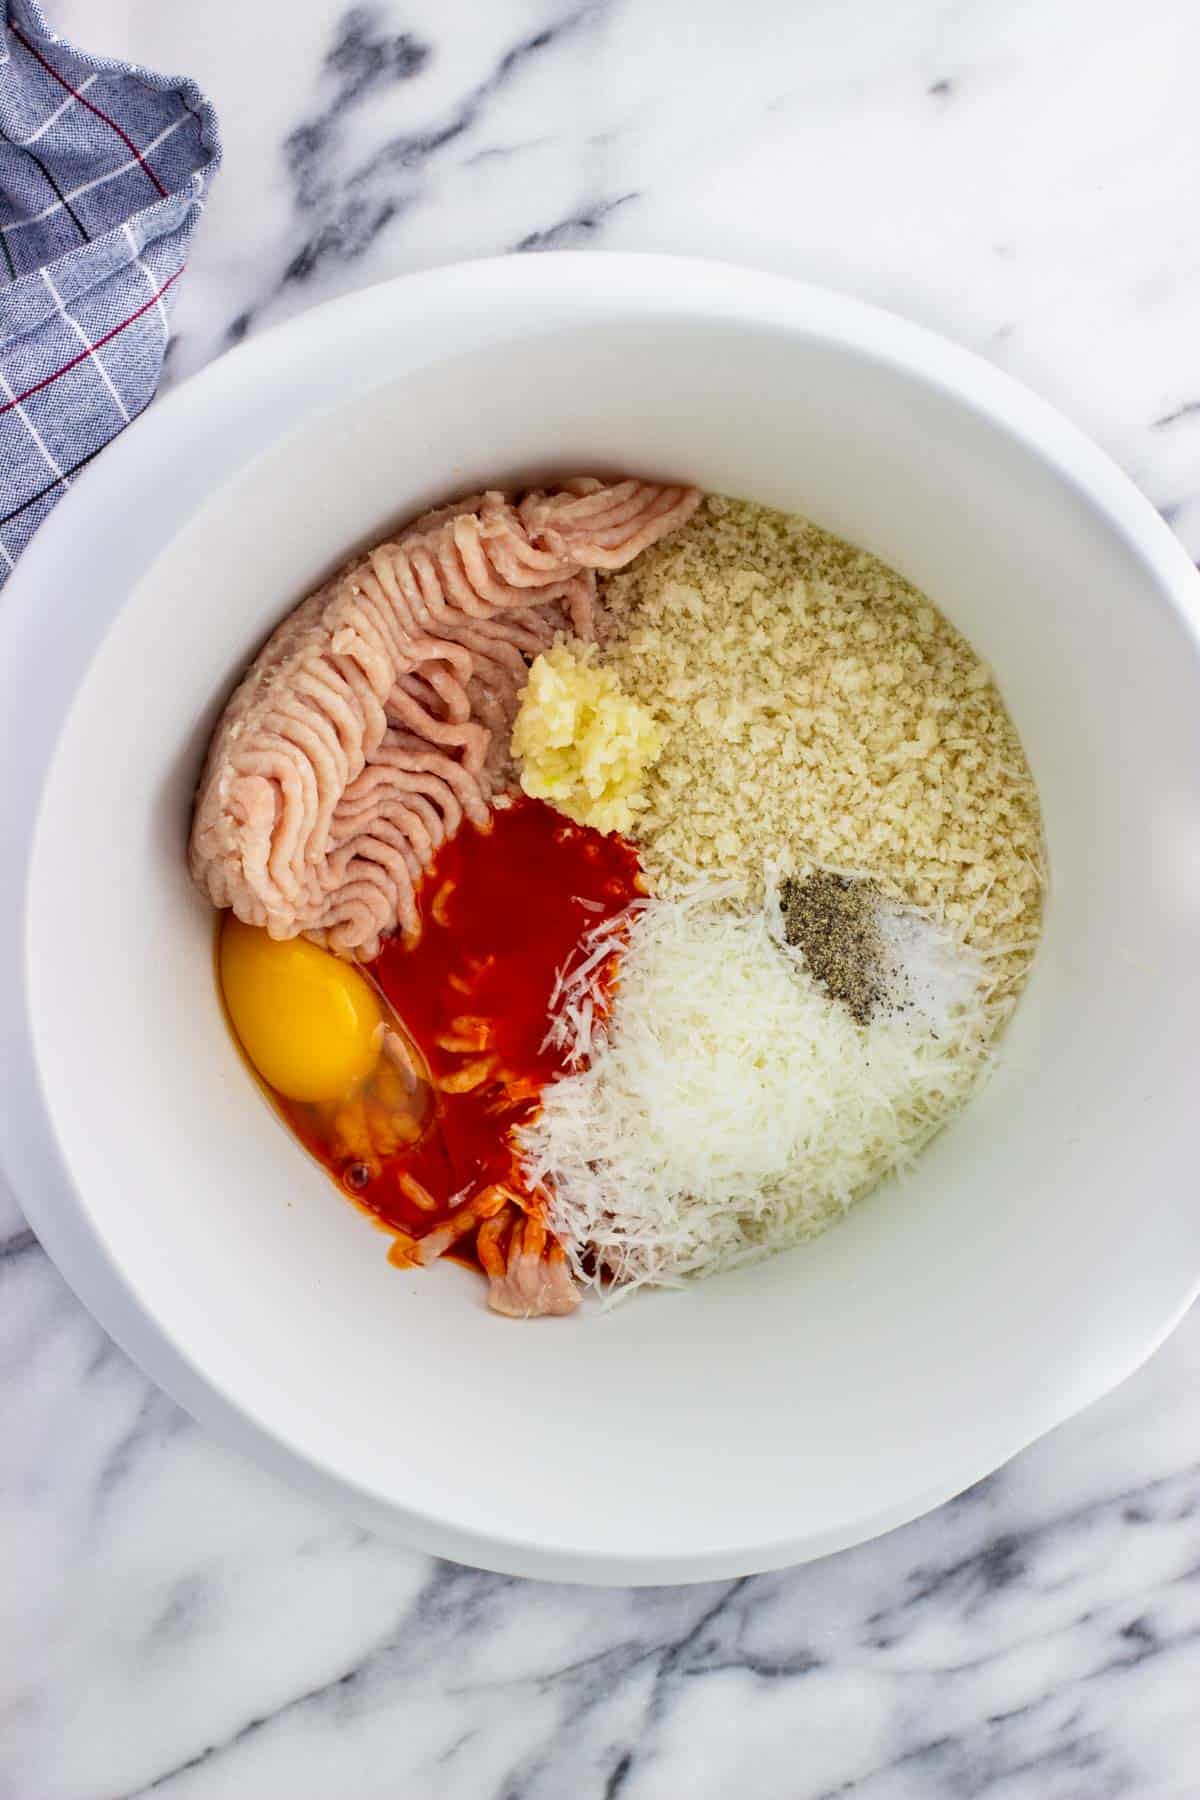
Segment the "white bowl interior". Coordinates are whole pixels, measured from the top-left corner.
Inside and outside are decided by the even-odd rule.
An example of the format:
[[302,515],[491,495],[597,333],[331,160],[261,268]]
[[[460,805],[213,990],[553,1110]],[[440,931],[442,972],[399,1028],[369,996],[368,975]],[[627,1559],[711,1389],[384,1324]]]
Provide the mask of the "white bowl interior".
[[[1192,1177],[1196,1062],[1200,679],[1195,640],[1137,550],[1080,489],[1012,432],[939,385],[828,338],[719,320],[592,327],[440,364],[311,423],[228,484],[145,575],[101,647],[63,733],[40,815],[29,897],[27,952],[37,1058],[56,1133],[94,1227],[144,1305],[203,1375],[269,1432],[350,1488],[498,1546],[499,1561],[543,1554],[605,1559],[613,1570],[721,1555],[763,1565],[777,1546],[821,1548],[981,1473],[1132,1365],[1200,1269],[1200,1222]],[[994,665],[1042,788],[1054,882],[1043,949],[995,1081],[899,1187],[883,1191],[817,1244],[679,1295],[649,1296],[616,1311],[518,1327],[486,1312],[481,1284],[452,1266],[415,1276],[387,1265],[387,1240],[345,1202],[272,1117],[230,1044],[213,989],[211,912],[188,885],[183,858],[190,797],[207,732],[239,671],[277,619],[350,551],[439,497],[535,474],[624,471],[678,477],[805,514],[883,557],[924,587]]]

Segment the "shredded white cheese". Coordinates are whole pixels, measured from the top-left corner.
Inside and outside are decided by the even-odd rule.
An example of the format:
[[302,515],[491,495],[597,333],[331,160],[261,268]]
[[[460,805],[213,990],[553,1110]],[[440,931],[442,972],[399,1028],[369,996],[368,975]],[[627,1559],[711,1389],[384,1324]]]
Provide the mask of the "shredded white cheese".
[[[591,934],[577,968],[562,972],[557,989],[549,1039],[567,1052],[575,1071],[548,1085],[539,1117],[521,1134],[527,1173],[551,1195],[549,1220],[583,1282],[609,1276],[617,1290],[647,1283],[671,1284],[761,1257],[823,1229],[883,1176],[904,1166],[968,1096],[986,1063],[991,1024],[978,980],[961,980],[948,1007],[902,1006],[862,1026],[817,987],[796,955],[776,941],[765,911],[746,916],[727,909],[731,887],[708,884],[679,899],[642,901]],[[613,950],[622,951],[618,991],[606,1021],[600,983]]]

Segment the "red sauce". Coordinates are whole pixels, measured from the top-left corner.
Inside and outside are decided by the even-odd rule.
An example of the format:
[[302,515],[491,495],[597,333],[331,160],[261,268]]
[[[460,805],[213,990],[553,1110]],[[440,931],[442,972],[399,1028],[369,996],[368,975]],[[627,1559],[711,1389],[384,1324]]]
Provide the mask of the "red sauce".
[[[540,801],[521,797],[495,811],[485,832],[467,825],[440,850],[420,886],[422,929],[415,946],[393,938],[368,970],[424,1057],[434,1086],[433,1114],[419,1140],[367,1165],[332,1143],[329,1120],[318,1108],[283,1103],[291,1126],[350,1196],[387,1227],[411,1236],[427,1232],[464,1192],[496,1182],[520,1185],[509,1133],[536,1113],[542,1087],[562,1069],[562,1053],[545,1045],[550,1001],[557,975],[586,934],[643,892],[636,852],[626,841],[572,823]],[[413,1199],[413,1179],[428,1198],[424,1206]],[[456,1092],[458,1081],[474,1084]]]

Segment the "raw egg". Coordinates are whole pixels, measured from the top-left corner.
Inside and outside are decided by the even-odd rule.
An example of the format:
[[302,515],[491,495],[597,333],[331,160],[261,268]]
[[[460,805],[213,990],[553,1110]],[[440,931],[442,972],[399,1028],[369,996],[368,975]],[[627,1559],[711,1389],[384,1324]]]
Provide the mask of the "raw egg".
[[295,1101],[326,1102],[346,1098],[368,1078],[378,1061],[384,1029],[384,1012],[373,988],[357,969],[302,937],[279,941],[229,915],[221,931],[219,953],[220,981],[229,1016],[245,1052],[263,1080],[280,1094]]

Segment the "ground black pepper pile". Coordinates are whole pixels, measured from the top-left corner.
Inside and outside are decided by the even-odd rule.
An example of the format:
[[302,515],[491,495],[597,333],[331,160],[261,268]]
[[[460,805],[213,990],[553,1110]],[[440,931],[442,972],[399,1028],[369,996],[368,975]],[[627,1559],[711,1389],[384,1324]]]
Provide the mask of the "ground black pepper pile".
[[822,985],[829,997],[844,1004],[858,1024],[867,1025],[886,996],[886,973],[883,946],[878,923],[878,893],[872,882],[820,871],[802,879],[788,878],[782,881],[779,892],[786,943],[801,950],[811,975]]

